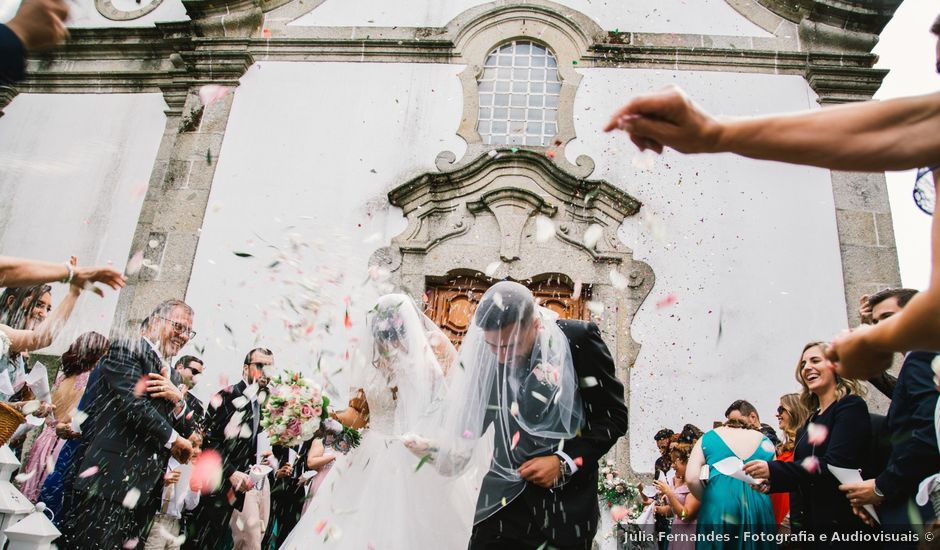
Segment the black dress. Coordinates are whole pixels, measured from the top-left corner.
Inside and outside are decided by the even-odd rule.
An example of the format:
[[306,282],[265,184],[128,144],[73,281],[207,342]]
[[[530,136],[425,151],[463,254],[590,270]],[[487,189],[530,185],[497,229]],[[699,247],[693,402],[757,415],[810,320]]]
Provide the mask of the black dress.
[[[867,405],[861,397],[850,395],[835,402],[821,413],[815,412],[797,434],[797,441],[792,462],[773,461],[769,463],[771,491],[795,494],[799,498],[791,498],[790,514],[793,533],[804,532],[815,540],[803,543],[799,546],[810,548],[881,547],[876,543],[869,545],[857,542],[832,541],[833,533],[842,536],[873,532],[852,511],[846,495],[838,489],[839,483],[828,469],[830,464],[837,467],[862,469],[866,466],[871,445],[871,423]],[[829,432],[826,440],[816,445],[810,444],[806,429],[810,423],[825,426]],[[818,469],[805,468],[802,462],[814,456],[818,462]],[[828,540],[822,542],[821,535],[825,535]]]

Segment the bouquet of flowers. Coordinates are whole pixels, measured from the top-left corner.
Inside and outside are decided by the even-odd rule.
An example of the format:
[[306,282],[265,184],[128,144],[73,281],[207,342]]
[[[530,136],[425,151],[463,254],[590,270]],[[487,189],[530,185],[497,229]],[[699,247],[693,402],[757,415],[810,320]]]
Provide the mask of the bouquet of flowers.
[[331,448],[336,451],[345,454],[360,444],[361,434],[359,430],[345,426],[333,418],[329,418],[324,421],[324,426],[326,433],[323,438],[324,446]]
[[597,491],[602,500],[607,503],[608,508],[619,506],[625,507],[629,512],[628,517],[622,519],[636,519],[643,511],[642,498],[636,484],[629,482],[621,476],[614,466],[613,460],[603,459],[599,471],[598,486]]
[[328,418],[329,397],[324,395],[320,386],[305,378],[298,372],[287,371],[283,374],[272,377],[268,385],[269,396],[265,405],[261,425],[268,433],[272,444],[291,447],[313,438],[321,423]]

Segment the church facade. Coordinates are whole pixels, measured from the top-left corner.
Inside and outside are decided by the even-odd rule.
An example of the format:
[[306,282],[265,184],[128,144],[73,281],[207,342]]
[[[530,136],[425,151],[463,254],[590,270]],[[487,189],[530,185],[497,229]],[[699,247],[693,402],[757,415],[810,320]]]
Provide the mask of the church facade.
[[[600,132],[609,115],[634,94],[677,84],[712,112],[738,116],[791,111],[871,98],[884,76],[870,51],[899,1],[664,0],[641,2],[586,0],[354,0],[85,0],[77,11],[66,47],[30,58],[27,81],[2,90],[3,116],[0,120],[0,240],[5,254],[134,265],[130,283],[118,298],[81,303],[80,323],[104,332],[138,321],[160,299],[184,297],[196,309],[196,349],[211,371],[238,377],[241,354],[258,342],[274,349],[281,367],[302,368],[343,394],[343,358],[375,294],[388,288],[412,295],[458,344],[478,298],[491,282],[507,277],[530,285],[543,304],[562,316],[597,321],[617,362],[631,412],[631,434],[614,449],[617,459],[639,472],[651,470],[654,431],[691,422],[707,429],[733,399],[747,398],[770,419],[779,395],[798,389],[793,374],[803,343],[827,339],[855,322],[858,296],[901,283],[884,176],[836,172],[721,156],[641,155],[623,135]],[[204,394],[224,382],[209,375]]]

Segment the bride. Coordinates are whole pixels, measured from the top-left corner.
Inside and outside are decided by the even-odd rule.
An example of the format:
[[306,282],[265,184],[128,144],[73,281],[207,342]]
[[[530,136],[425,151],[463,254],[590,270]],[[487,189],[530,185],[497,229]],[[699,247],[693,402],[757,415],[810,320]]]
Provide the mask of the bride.
[[[361,390],[354,400],[367,415],[369,427],[364,431],[360,446],[349,454],[340,456],[306,511],[283,545],[281,550],[304,549],[322,544],[324,548],[366,550],[458,549],[466,547],[470,536],[480,483],[487,470],[486,452],[477,453],[479,467],[464,468],[459,476],[446,476],[407,449],[405,444],[413,434],[433,433],[441,420],[447,400],[447,373],[456,367],[456,351],[447,338],[419,309],[409,297],[399,294],[383,295],[369,314],[368,333],[362,338],[354,382]],[[341,418],[346,423],[355,424],[355,418]]]

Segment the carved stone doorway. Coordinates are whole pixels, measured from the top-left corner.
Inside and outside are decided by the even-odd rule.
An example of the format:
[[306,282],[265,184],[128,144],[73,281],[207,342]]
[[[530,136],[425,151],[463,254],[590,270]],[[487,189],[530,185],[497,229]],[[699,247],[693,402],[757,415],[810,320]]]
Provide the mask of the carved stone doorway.
[[[427,314],[445,333],[458,349],[472,321],[473,314],[482,296],[491,285],[498,281],[480,274],[470,273],[441,278],[428,278],[425,296],[427,303]],[[584,303],[590,298],[590,287],[580,287],[578,295],[574,295],[576,283],[565,275],[554,273],[537,276],[529,280],[518,281],[529,288],[540,305],[558,313],[561,318],[588,320],[590,315]]]

